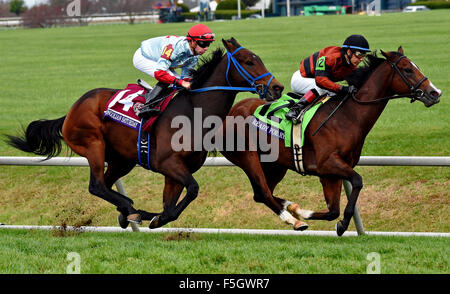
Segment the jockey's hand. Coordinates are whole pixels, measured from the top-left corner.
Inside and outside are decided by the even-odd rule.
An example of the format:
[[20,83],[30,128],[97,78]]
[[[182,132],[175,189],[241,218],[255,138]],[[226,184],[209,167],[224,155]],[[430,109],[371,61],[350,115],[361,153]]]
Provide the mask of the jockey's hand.
[[350,86],[342,86],[339,92],[340,94],[345,95],[352,94],[357,92],[357,88],[352,85]]
[[182,80],[184,81],[181,82],[181,86],[184,88],[189,90],[191,86],[191,83],[187,81]]

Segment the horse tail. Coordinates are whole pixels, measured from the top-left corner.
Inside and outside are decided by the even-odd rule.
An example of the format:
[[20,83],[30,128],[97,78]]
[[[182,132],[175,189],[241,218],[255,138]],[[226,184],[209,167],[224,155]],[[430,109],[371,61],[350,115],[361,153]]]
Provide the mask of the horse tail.
[[37,120],[30,123],[26,129],[23,129],[23,134],[19,136],[6,135],[7,138],[6,143],[11,146],[25,152],[33,153],[37,155],[42,155],[47,156],[47,159],[59,155],[62,149],[62,145],[61,141],[63,140],[62,131],[62,127],[66,116],[53,120]]

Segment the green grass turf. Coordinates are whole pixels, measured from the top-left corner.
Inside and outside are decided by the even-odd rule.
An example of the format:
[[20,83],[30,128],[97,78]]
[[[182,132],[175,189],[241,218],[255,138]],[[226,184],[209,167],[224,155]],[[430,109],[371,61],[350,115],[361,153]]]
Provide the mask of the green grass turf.
[[[337,274],[366,274],[368,268],[372,271],[378,269],[381,274],[449,274],[449,238],[427,237],[389,237],[371,236],[357,237],[263,236],[239,235],[189,234],[80,233],[53,231],[15,230],[0,229],[0,273],[64,274],[73,259],[67,260],[68,253],[73,252],[79,253],[81,273],[101,273],[202,274],[236,274],[307,274],[314,273]],[[379,266],[374,267],[375,258],[371,257],[375,252],[379,257]]]

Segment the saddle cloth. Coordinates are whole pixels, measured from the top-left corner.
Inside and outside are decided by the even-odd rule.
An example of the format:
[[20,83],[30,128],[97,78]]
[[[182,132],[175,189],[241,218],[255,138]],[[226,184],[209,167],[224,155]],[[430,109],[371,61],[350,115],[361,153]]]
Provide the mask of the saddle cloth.
[[[138,115],[141,108],[145,102],[144,94],[148,91],[145,88],[137,84],[128,84],[126,88],[116,93],[108,102],[104,111],[103,119],[111,119],[124,125],[136,130],[139,130],[141,125],[141,119]],[[153,125],[158,117],[157,115],[148,119],[144,124],[142,128],[145,132],[150,132]],[[161,112],[165,109],[177,91],[175,89],[171,94],[164,99],[159,106]]]
[[274,102],[265,104],[258,107],[255,111],[252,118],[252,125],[261,130],[266,132],[272,136],[275,136],[283,140],[286,147],[291,147],[293,152],[294,162],[297,172],[303,174],[304,172],[303,165],[302,148],[304,144],[304,135],[306,128],[318,109],[327,101],[331,98],[329,97],[322,97],[314,104],[309,106],[303,110],[300,116],[301,118],[301,123],[295,125],[289,120],[285,118],[286,113],[288,112],[291,106],[298,102],[298,100],[287,95],[283,95],[281,98]]
[[[254,112],[252,120],[252,124],[259,129],[265,131],[269,134],[284,140],[286,147],[292,147],[292,138],[293,122],[285,118],[285,116],[291,106],[298,102],[298,100],[287,95],[282,95],[277,101],[259,106]],[[301,127],[297,129],[302,131],[302,138],[307,126],[316,112],[323,103],[324,103],[329,99],[323,98],[313,105],[310,105],[303,111]],[[304,140],[301,141],[301,146],[303,146]]]
[[105,109],[103,119],[109,118],[124,125],[134,129],[139,129],[141,120],[138,116],[140,108],[142,107],[145,102],[144,94],[146,93],[146,89],[136,84],[128,84],[128,86],[123,90],[117,92],[108,102]]

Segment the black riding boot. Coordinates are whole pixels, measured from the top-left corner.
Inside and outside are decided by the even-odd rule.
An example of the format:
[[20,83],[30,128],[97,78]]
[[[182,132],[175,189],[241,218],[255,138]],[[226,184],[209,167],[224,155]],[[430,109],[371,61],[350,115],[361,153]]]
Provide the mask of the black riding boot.
[[296,104],[291,107],[289,111],[285,116],[288,120],[290,120],[295,124],[299,123],[298,122],[297,119],[301,112],[310,102],[309,102],[304,98],[306,97],[302,97]]
[[158,82],[153,89],[149,92],[145,94],[145,98],[146,102],[145,103],[140,110],[139,115],[139,117],[144,118],[146,118],[159,114],[160,110],[155,108],[158,96],[168,87],[168,84]]

